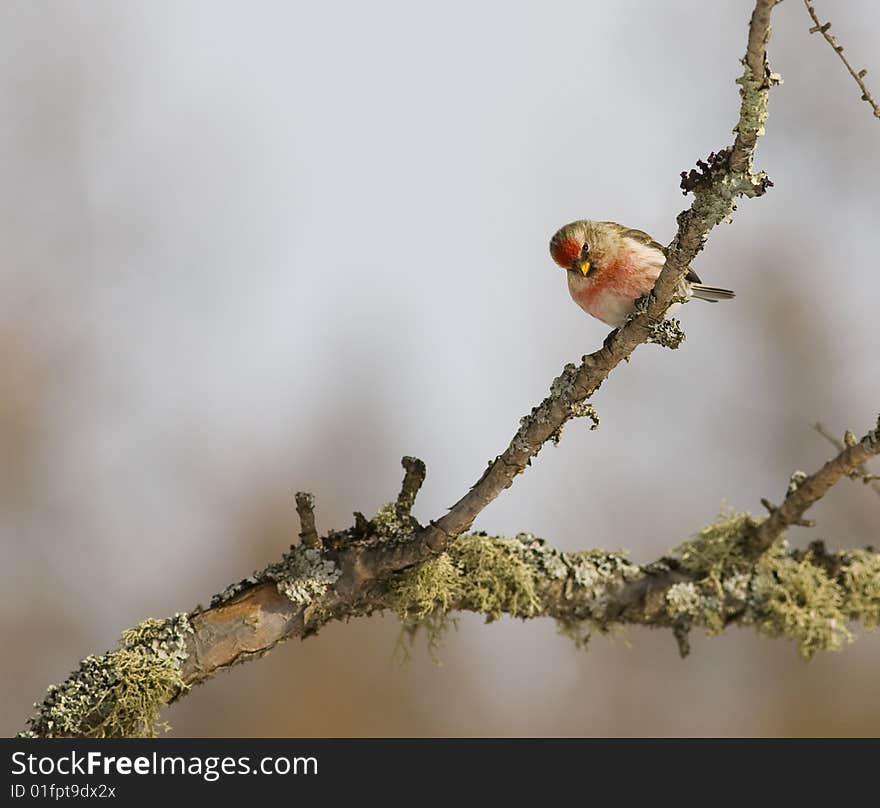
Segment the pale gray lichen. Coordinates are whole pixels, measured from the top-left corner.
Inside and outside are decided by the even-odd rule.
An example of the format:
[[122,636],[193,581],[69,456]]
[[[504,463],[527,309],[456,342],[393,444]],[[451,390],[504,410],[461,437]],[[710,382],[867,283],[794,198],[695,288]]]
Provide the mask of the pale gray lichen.
[[[572,363],[567,363],[563,369],[562,373],[552,381],[550,388],[550,395],[539,405],[533,408],[529,414],[521,418],[519,430],[511,442],[511,447],[516,453],[531,454],[533,450],[531,442],[528,437],[528,432],[532,426],[536,424],[543,425],[551,422],[552,408],[558,400],[567,401],[575,400],[582,394],[578,387],[577,378],[580,371],[579,367]],[[561,435],[561,425],[547,438],[555,444],[559,442]]]
[[788,494],[792,494],[796,492],[800,485],[808,478],[808,474],[800,470],[796,470],[791,474],[787,491]]
[[239,581],[227,587],[221,592],[212,596],[210,604],[212,608],[227,602],[235,597],[242,592],[256,585],[262,580],[259,574],[255,574]]
[[571,617],[557,620],[557,626],[560,633],[572,640],[577,648],[586,648],[590,637],[595,630],[603,634],[623,633],[626,629],[619,621],[619,615],[615,607],[615,595],[627,582],[635,580],[642,574],[640,569],[629,561],[624,554],[597,550],[564,554],[564,560],[567,572],[562,594],[568,600],[576,598],[578,605],[574,613],[579,614],[581,618]]
[[565,365],[561,374],[552,381],[550,388],[550,393],[552,398],[571,398],[576,397],[577,391],[577,387],[576,382],[578,374],[578,368],[574,363],[569,363]]
[[751,584],[751,576],[746,573],[733,573],[722,580],[722,589],[725,597],[735,604],[740,604],[745,602],[748,597]]
[[280,563],[271,565],[261,574],[263,579],[275,581],[278,591],[294,603],[305,605],[324,594],[329,587],[338,580],[342,573],[339,567],[331,560],[324,557],[318,549],[296,546],[291,548]]
[[593,591],[596,596],[606,594],[610,584],[620,584],[640,576],[641,570],[623,554],[598,550],[589,550],[566,554],[574,584],[582,588]]
[[122,646],[117,650],[83,659],[79,667],[63,684],[50,686],[42,703],[36,704],[37,713],[28,721],[30,728],[21,737],[152,737],[169,726],[159,720],[159,709],[188,688],[182,677],[182,666],[187,657],[187,640],[192,631],[187,615],[180,613],[164,620],[149,619],[122,634]]
[[529,533],[518,533],[515,538],[522,545],[524,556],[529,562],[539,568],[543,573],[551,578],[559,580],[567,578],[569,574],[569,567],[563,554],[548,545],[544,540]]
[[679,320],[675,318],[669,318],[651,325],[647,342],[660,345],[673,350],[678,349],[686,337]]
[[693,582],[683,582],[672,585],[667,589],[665,597],[669,615],[674,621],[683,617],[697,618],[702,614],[704,597]]

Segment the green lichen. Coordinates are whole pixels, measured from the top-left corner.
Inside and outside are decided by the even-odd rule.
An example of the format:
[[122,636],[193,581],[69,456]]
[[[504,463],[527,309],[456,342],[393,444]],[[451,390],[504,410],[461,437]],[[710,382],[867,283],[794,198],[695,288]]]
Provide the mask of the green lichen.
[[838,583],[828,576],[824,568],[813,563],[813,556],[809,552],[798,558],[788,554],[784,543],[780,543],[765,554],[758,563],[752,586],[754,601],[754,622],[759,632],[770,637],[784,636],[797,642],[801,655],[808,659],[821,650],[839,650],[844,643],[852,641],[852,635],[847,626],[847,615],[843,612],[844,594]]
[[[821,650],[836,650],[851,639],[848,621],[859,619],[869,628],[880,626],[880,556],[870,551],[848,551],[829,557],[822,548],[792,552],[783,538],[758,555],[751,536],[762,519],[726,510],[716,520],[676,549],[677,556],[641,569],[624,554],[595,550],[563,554],[529,533],[520,533],[512,540],[479,533],[463,535],[445,553],[397,576],[389,586],[385,605],[397,613],[411,637],[416,630],[427,629],[430,648],[436,648],[454,608],[482,612],[490,622],[505,613],[524,618],[555,609],[553,605],[568,601],[557,627],[579,647],[585,647],[593,632],[609,633],[631,621],[671,626],[683,652],[687,648],[687,634],[694,626],[716,635],[729,624],[752,625],[761,635],[791,639],[806,659]],[[674,575],[680,579],[665,588],[648,588],[622,612],[620,596],[629,582],[642,583],[650,576]]]
[[699,531],[693,539],[677,547],[675,551],[679,558],[682,568],[703,577],[716,589],[719,597],[722,593],[722,579],[729,575],[750,570],[752,563],[747,555],[747,532],[758,522],[749,514],[722,509],[719,519]]
[[487,622],[497,619],[505,612],[513,616],[528,617],[538,612],[542,606],[537,594],[535,570],[523,559],[523,546],[518,540],[476,535],[463,535],[452,545],[449,552],[453,563],[460,573],[460,589],[462,599],[472,608],[486,615]]
[[397,614],[401,622],[401,633],[395,650],[402,663],[409,662],[410,650],[419,634],[425,634],[429,657],[435,664],[440,665],[439,652],[448,629],[457,623],[448,613],[455,598],[459,595],[461,573],[456,569],[448,554],[444,553],[404,573],[391,582],[386,599],[387,606]]
[[461,573],[454,565],[448,554],[444,553],[404,573],[392,581],[387,598],[387,605],[404,621],[421,621],[437,610],[444,612],[448,611],[451,604],[461,593]]
[[578,650],[586,650],[593,633],[595,626],[590,620],[579,620],[557,619],[556,624],[558,633],[572,642]]
[[843,565],[840,576],[845,594],[843,608],[852,619],[860,619],[867,629],[874,629],[880,626],[880,554],[866,550],[851,550],[842,554]]
[[733,616],[742,624],[753,624],[759,633],[771,637],[785,637],[795,642],[802,656],[809,659],[818,651],[837,650],[853,638],[847,623],[857,617],[875,626],[880,615],[880,563],[875,555],[860,550],[847,555],[838,580],[829,573],[812,552],[792,553],[782,538],[756,560],[750,554],[749,535],[757,520],[747,514],[723,512],[719,520],[700,531],[695,538],[677,548],[681,567],[695,576],[695,581],[675,584],[666,591],[667,616],[679,626],[699,625],[710,634],[718,634]]
[[710,635],[716,635],[722,631],[730,615],[741,610],[748,591],[753,562],[748,553],[748,533],[757,522],[750,514],[723,510],[717,520],[699,531],[693,539],[676,548],[681,567],[698,578],[698,582],[673,585],[666,593],[667,615],[681,626],[699,625]]
[[451,608],[465,608],[485,614],[487,623],[499,618],[503,613],[521,617],[532,616],[542,610],[536,587],[536,571],[528,562],[526,555],[535,551],[520,540],[492,537],[482,534],[466,534],[459,537],[446,552],[396,576],[389,585],[383,604],[402,619],[405,634],[412,641],[419,629],[427,631],[430,651],[436,649],[451,620],[447,615]]
[[437,610],[446,611],[454,604],[483,613],[489,621],[497,619],[505,612],[513,616],[527,617],[536,614],[541,607],[536,588],[536,573],[524,556],[529,551],[520,541],[477,534],[465,534],[458,538],[446,553],[398,576],[389,587],[385,604],[403,618],[423,618]]
[[35,706],[39,712],[29,720],[30,729],[21,735],[28,737],[154,737],[169,726],[159,719],[159,709],[188,688],[180,673],[186,656],[186,639],[193,631],[185,614],[178,614],[166,620],[149,619],[122,634],[122,648],[105,654],[84,658],[77,670],[63,684],[50,686],[42,703]]

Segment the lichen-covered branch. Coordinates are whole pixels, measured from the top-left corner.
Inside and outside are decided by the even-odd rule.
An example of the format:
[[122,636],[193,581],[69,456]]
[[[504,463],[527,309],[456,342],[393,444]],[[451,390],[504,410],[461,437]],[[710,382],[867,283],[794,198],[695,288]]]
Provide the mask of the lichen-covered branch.
[[[828,553],[819,541],[803,551],[789,549],[782,534],[785,526],[801,521],[804,513],[837,482],[880,451],[880,418],[877,427],[858,443],[852,442],[814,474],[796,473],[783,502],[767,518],[727,512],[668,556],[641,567],[622,554],[597,549],[564,554],[528,533],[506,538],[469,532],[424,562],[378,579],[361,574],[362,561],[383,550],[393,553],[410,543],[422,528],[399,502],[387,504],[371,521],[363,517],[352,528],[324,535],[319,548],[293,545],[281,560],[213,597],[210,606],[164,620],[150,620],[124,633],[120,649],[85,659],[67,681],[51,688],[25,733],[36,737],[150,735],[160,727],[159,710],[194,686],[232,665],[261,656],[283,640],[311,635],[328,622],[392,610],[411,631],[423,627],[435,639],[455,611],[478,611],[491,621],[504,614],[522,618],[549,617],[558,620],[564,632],[583,644],[593,631],[606,632],[618,626],[639,625],[671,629],[683,653],[687,652],[687,635],[695,626],[715,635],[729,625],[751,625],[764,635],[786,637],[796,642],[803,656],[839,647],[851,639],[850,622],[859,621],[871,629],[880,623],[880,555],[870,549]],[[423,478],[423,465],[405,457],[406,474]]]
[[757,559],[749,551],[749,532],[754,519],[747,514],[727,513],[676,549],[675,553],[644,567],[632,563],[625,555],[597,550],[563,554],[529,533],[507,538],[467,533],[436,558],[393,579],[387,603],[411,629],[424,628],[430,638],[442,630],[451,611],[469,611],[483,614],[489,622],[505,614],[520,618],[555,617],[563,631],[582,646],[593,632],[605,633],[630,624],[671,629],[683,655],[688,652],[687,635],[695,626],[714,636],[730,625],[752,626],[765,636],[787,638],[795,642],[805,659],[822,650],[836,650],[852,639],[850,624],[856,620],[873,629],[880,623],[880,555],[868,549],[829,553],[821,542],[812,543],[807,551],[791,550],[783,540]]
[[838,41],[835,36],[829,33],[831,26],[830,22],[821,23],[811,0],[804,0],[806,8],[814,24],[809,30],[809,34],[820,33],[841,60],[861,91],[861,99],[870,105],[876,118],[880,118],[880,107],[871,94],[864,80],[868,69],[855,70],[849,61],[843,54],[844,48]]

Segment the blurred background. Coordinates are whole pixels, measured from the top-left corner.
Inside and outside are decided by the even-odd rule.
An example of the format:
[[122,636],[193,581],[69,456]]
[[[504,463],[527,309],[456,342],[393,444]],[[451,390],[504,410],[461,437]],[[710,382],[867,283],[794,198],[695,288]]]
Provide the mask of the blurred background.
[[[422,457],[429,473],[415,511],[424,520],[438,516],[472,484],[564,364],[599,346],[608,330],[572,304],[546,244],[559,225],[577,218],[615,219],[669,241],[682,207],[678,173],[730,141],[751,2],[536,2],[360,3],[5,0],[0,11],[2,293],[0,299],[0,623],[3,734],[16,733],[48,684],[63,680],[81,657],[113,647],[121,630],[145,618],[187,609],[282,554],[298,532],[293,492],[315,492],[319,529],[342,528],[397,495],[403,453]],[[480,517],[475,527],[503,535],[528,529],[564,549],[627,548],[638,563],[652,560],[713,519],[722,504],[759,512],[761,496],[779,499],[794,468],[813,470],[834,451],[809,425],[865,433],[880,409],[877,240],[880,127],[828,45],[814,36],[802,3],[776,8],[770,63],[784,75],[756,161],[776,183],[766,198],[742,202],[733,225],[718,227],[695,266],[705,282],[737,289],[735,303],[685,308],[686,344],[676,353],[645,345],[593,398],[603,422],[597,433],[576,422]],[[330,626],[305,643],[294,641],[199,688],[167,714],[177,736],[564,735],[878,735],[880,634],[863,634],[850,648],[803,663],[792,645],[738,629],[713,640],[694,635],[692,656],[681,662],[671,633],[636,630],[578,651],[547,621],[485,623],[467,614],[448,636],[437,667],[419,643],[406,667],[393,656],[400,628],[393,616]],[[877,542],[880,499],[861,484],[843,482],[814,512],[819,527],[789,534],[795,545],[823,537],[834,548]],[[880,76],[880,4],[851,0],[824,7],[855,65]]]

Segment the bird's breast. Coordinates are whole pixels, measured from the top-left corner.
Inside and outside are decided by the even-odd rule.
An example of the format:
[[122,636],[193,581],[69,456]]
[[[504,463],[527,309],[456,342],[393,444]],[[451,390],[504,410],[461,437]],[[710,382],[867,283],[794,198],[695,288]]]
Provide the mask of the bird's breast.
[[594,270],[585,277],[569,272],[569,289],[571,297],[580,307],[593,316],[612,326],[620,326],[632,312],[634,301],[651,291],[662,266],[662,262],[648,261],[642,256],[628,251],[623,251],[594,266]]

